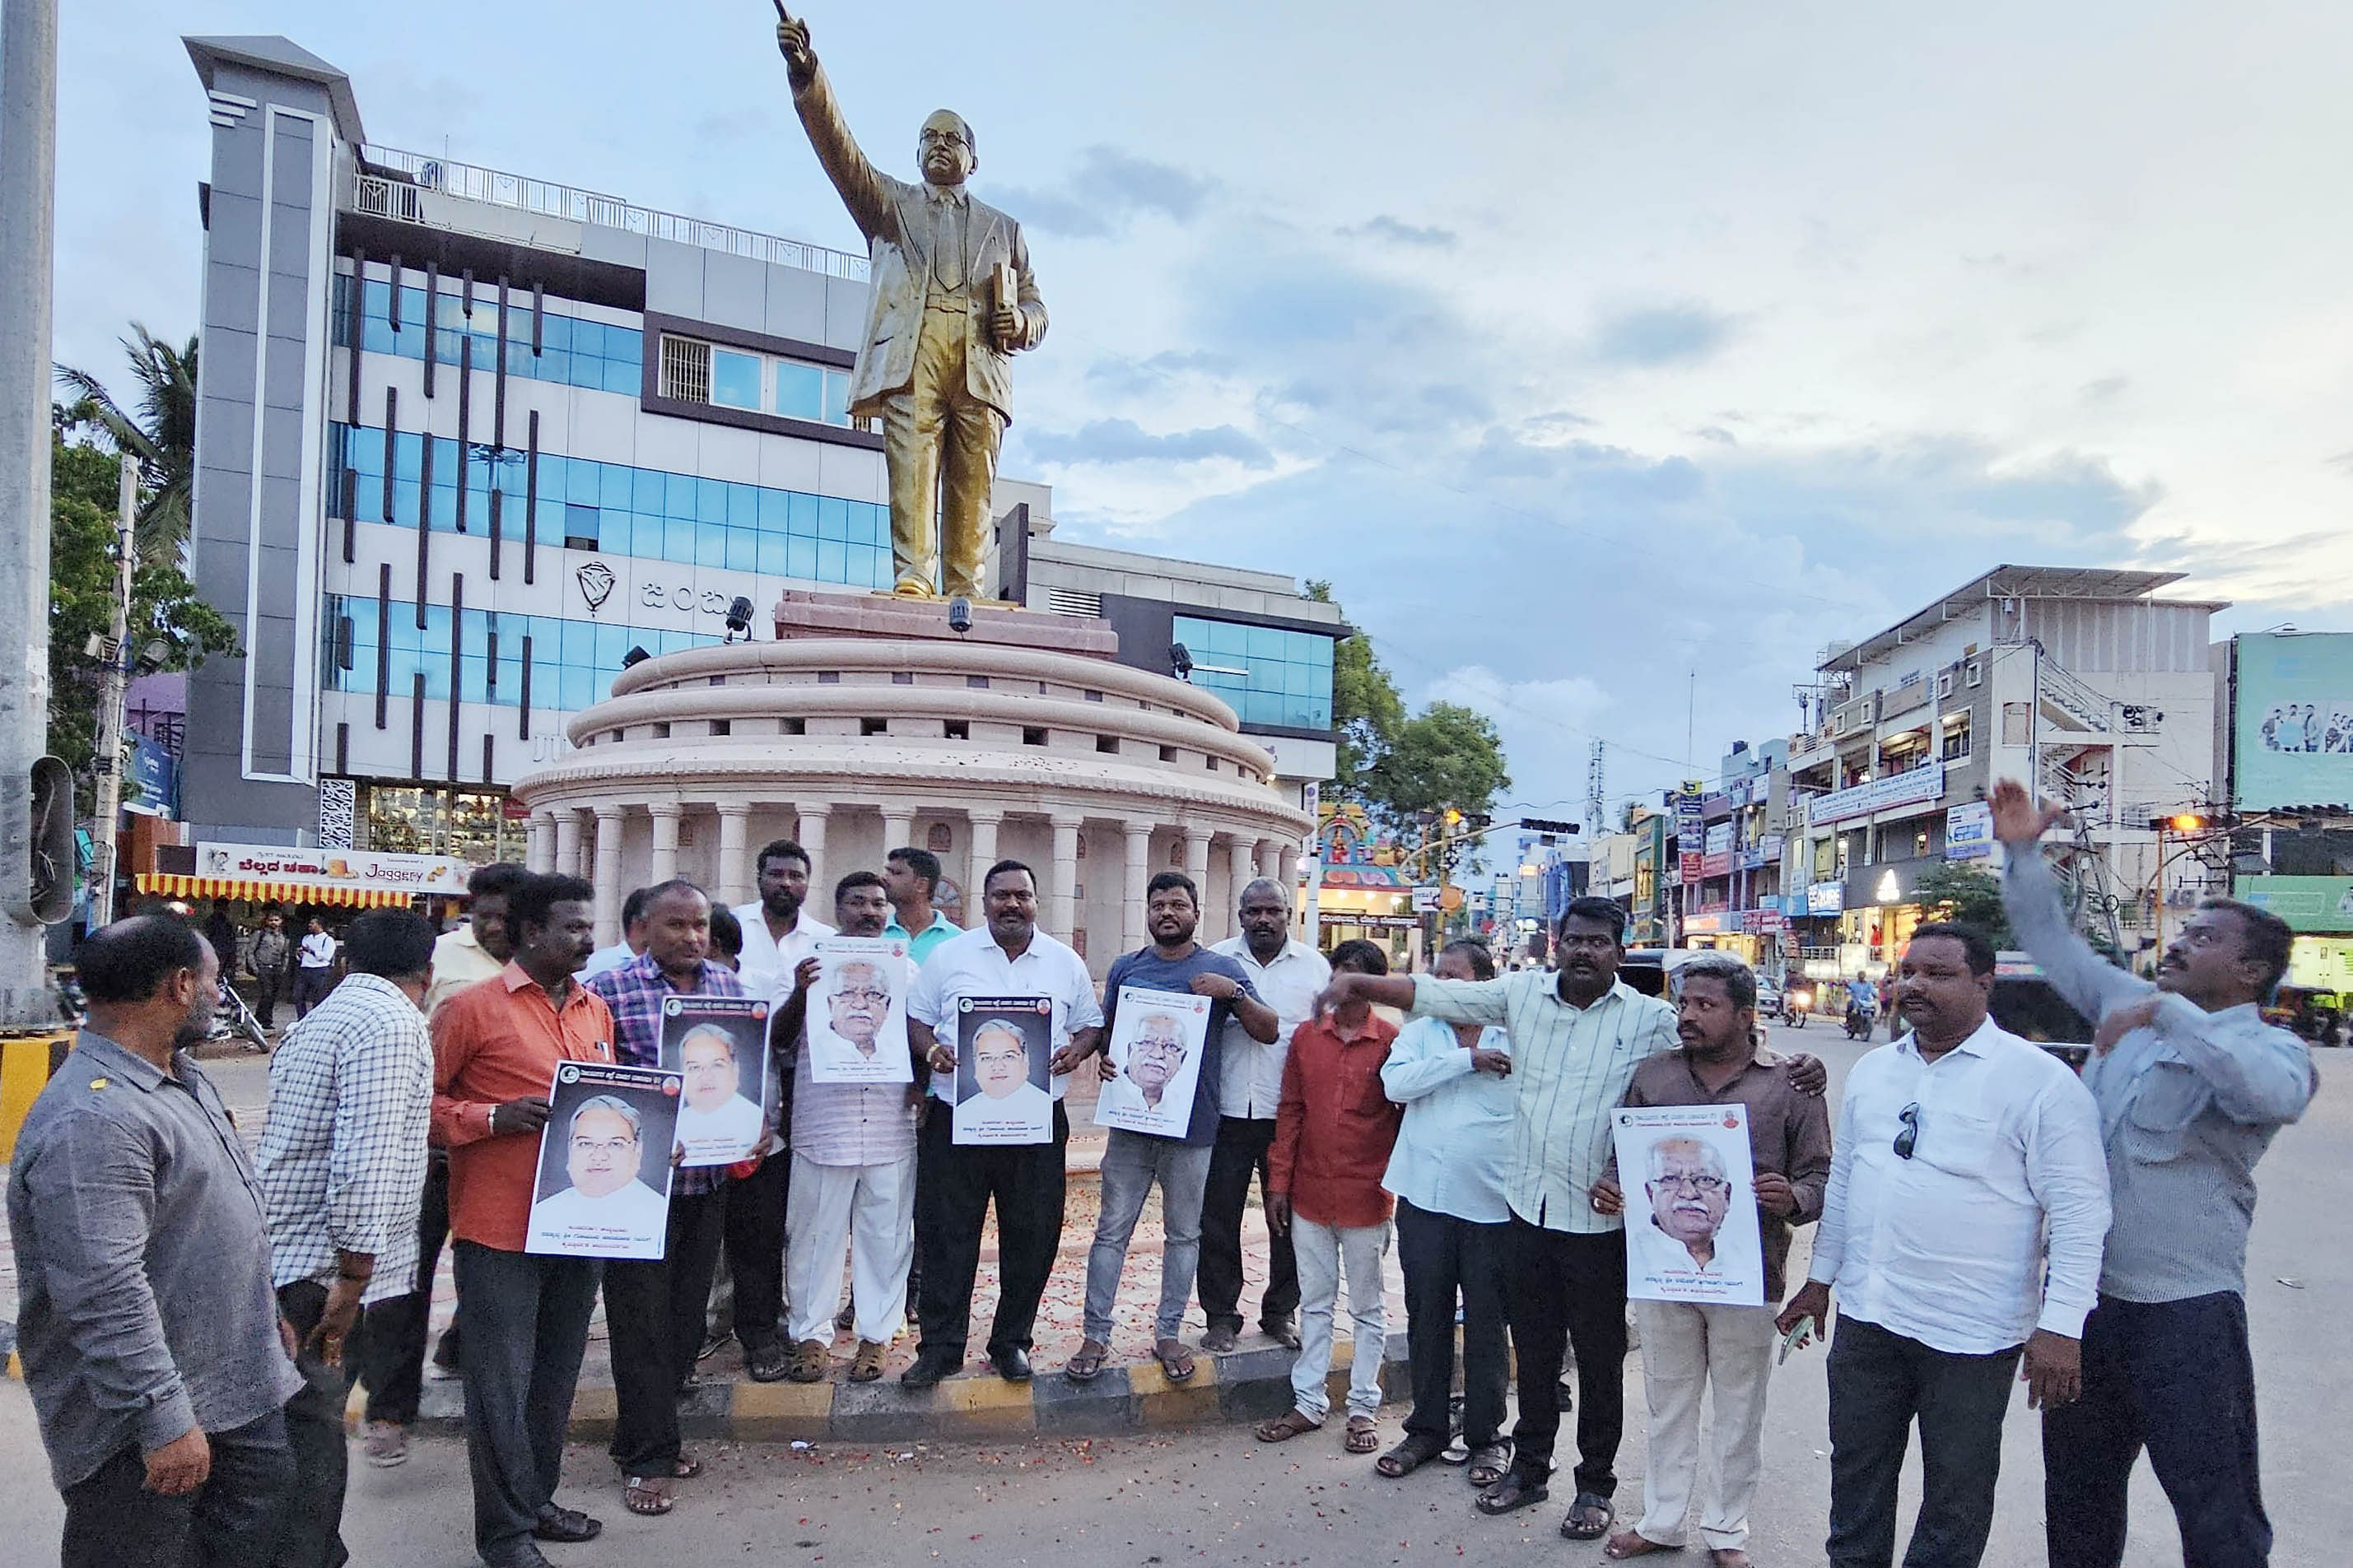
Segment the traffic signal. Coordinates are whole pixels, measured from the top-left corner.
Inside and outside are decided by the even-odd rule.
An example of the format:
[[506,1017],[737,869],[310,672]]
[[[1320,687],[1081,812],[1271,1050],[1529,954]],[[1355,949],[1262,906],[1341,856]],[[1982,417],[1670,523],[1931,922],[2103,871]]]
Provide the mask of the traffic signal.
[[2149,819],[2147,826],[2151,831],[2179,836],[2193,836],[2236,826],[2236,818],[2229,813],[2184,812]]

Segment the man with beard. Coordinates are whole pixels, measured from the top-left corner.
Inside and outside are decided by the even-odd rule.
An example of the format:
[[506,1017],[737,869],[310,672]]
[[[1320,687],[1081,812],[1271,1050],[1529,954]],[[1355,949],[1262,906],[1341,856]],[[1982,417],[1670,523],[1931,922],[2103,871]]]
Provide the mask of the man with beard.
[[[1261,878],[1243,888],[1238,901],[1239,935],[1214,945],[1213,951],[1237,960],[1260,997],[1277,1012],[1278,1026],[1275,1040],[1262,1045],[1231,1021],[1225,1029],[1219,1074],[1219,1124],[1205,1188],[1198,1294],[1208,1325],[1200,1347],[1219,1354],[1234,1350],[1244,1321],[1240,1308],[1243,1279],[1241,1226],[1253,1175],[1264,1193],[1289,1044],[1297,1028],[1314,1015],[1315,1001],[1331,979],[1330,964],[1315,949],[1293,938],[1291,898],[1281,882]],[[1266,1280],[1259,1309],[1261,1329],[1273,1342],[1296,1350],[1300,1344],[1294,1320],[1300,1295],[1292,1233],[1269,1230]]]
[[[803,959],[775,1034],[790,1057],[792,1174],[787,1218],[791,1359],[786,1375],[798,1382],[819,1382],[829,1369],[828,1342],[840,1292],[844,1245],[849,1248],[851,1318],[859,1341],[849,1375],[855,1383],[879,1380],[886,1348],[902,1327],[913,1241],[917,1114],[920,1092],[912,1083],[819,1083],[813,1077],[807,1026],[808,996],[819,975],[818,960]],[[858,961],[841,965],[831,1002],[831,1028],[871,1054],[890,1007],[889,982],[879,964]],[[882,935],[891,907],[883,878],[863,869],[841,878],[835,890],[835,915],[842,935],[860,939]]]
[[2080,1393],[2082,1326],[2093,1305],[2110,1205],[2097,1109],[2086,1089],[2058,1058],[1998,1026],[1987,1014],[1997,954],[1982,931],[1934,921],[1916,928],[1900,961],[1899,1008],[1910,1033],[1865,1055],[1848,1073],[1810,1279],[1778,1320],[1784,1333],[1809,1319],[1820,1335],[1835,1285],[1842,1306],[1828,1361],[1831,1494],[1827,1556],[1832,1568],[1887,1568],[1894,1556],[1900,1473],[1915,1421],[1923,1456],[1921,1500],[1905,1562],[1926,1568],[1975,1568],[1989,1541],[2010,1385],[2022,1359],[2030,1408],[2066,1405]]
[[[1512,1218],[1508,1242],[1509,1311],[1520,1391],[1512,1469],[1479,1495],[1476,1507],[1489,1514],[1509,1513],[1546,1498],[1560,1415],[1559,1378],[1565,1341],[1576,1358],[1578,1391],[1577,1495],[1561,1530],[1570,1540],[1599,1539],[1614,1521],[1615,1460],[1622,1436],[1627,1264],[1620,1216],[1598,1211],[1590,1193],[1612,1158],[1614,1112],[1641,1062],[1676,1045],[1674,1010],[1618,980],[1626,911],[1608,899],[1582,898],[1570,901],[1556,925],[1558,973],[1533,970],[1484,982],[1335,974],[1326,1003],[1356,997],[1443,1020],[1504,1026],[1512,1042],[1516,1105],[1505,1186]],[[1813,1058],[1792,1058],[1791,1069],[1803,1091],[1819,1094],[1827,1078]]]
[[217,995],[218,958],[191,927],[166,916],[141,916],[103,928],[80,945],[75,963],[90,1010],[74,1048],[35,1100],[16,1143],[6,1200],[20,1289],[19,1353],[54,1479],[67,1504],[60,1560],[65,1568],[111,1568],[122,1563],[265,1562],[295,1472],[281,1408],[302,1385],[271,1289],[271,1257],[260,1189],[219,1095],[185,1049],[206,1037]]
[[[1034,1320],[1053,1265],[1064,1215],[1068,1122],[1061,1102],[1069,1071],[1100,1048],[1102,1013],[1084,959],[1037,926],[1037,885],[1029,866],[1005,859],[991,867],[980,884],[986,924],[942,942],[915,979],[907,1007],[911,1047],[930,1070],[930,1093],[944,1103],[932,1107],[920,1134],[916,1221],[926,1262],[920,1308],[922,1340],[917,1360],[902,1376],[909,1388],[928,1388],[960,1369],[964,1361],[983,1225],[994,1202],[1000,1241],[1000,1289],[988,1344],[989,1360],[1006,1381],[1028,1380]],[[936,1032],[953,1029],[961,997],[1035,997],[1046,1009],[1049,1042],[1060,1042],[1049,1064],[1054,1079],[1050,1141],[1026,1145],[964,1145],[955,1142],[955,1047]]]
[[[1105,1037],[1114,1026],[1123,987],[1210,997],[1205,1047],[1182,1137],[1175,1138],[1112,1127],[1101,1164],[1102,1204],[1087,1269],[1082,1345],[1065,1368],[1068,1377],[1083,1383],[1099,1374],[1108,1355],[1114,1300],[1130,1239],[1154,1184],[1160,1187],[1166,1238],[1155,1352],[1168,1381],[1181,1383],[1195,1374],[1195,1362],[1178,1336],[1198,1266],[1202,1198],[1219,1123],[1219,1050],[1228,1016],[1237,1019],[1250,1037],[1264,1043],[1275,1039],[1280,1020],[1259,998],[1237,961],[1202,947],[1194,940],[1199,915],[1198,889],[1183,872],[1162,871],[1146,885],[1146,924],[1154,944],[1114,961],[1104,982]],[[1155,1110],[1184,1058],[1173,1017],[1143,1019],[1144,1032],[1131,1049],[1127,1069],[1135,1099]],[[1100,1069],[1107,1084],[1116,1079],[1117,1070],[1106,1057]]]
[[[733,1291],[731,1313],[733,1333],[743,1348],[747,1373],[754,1381],[776,1382],[787,1374],[790,1355],[784,1325],[786,1219],[791,1168],[781,1131],[767,1141],[759,1169],[728,1186],[724,1249]],[[737,974],[745,995],[768,998],[779,1013],[790,997],[798,963],[814,955],[817,940],[834,934],[834,928],[812,917],[805,908],[812,864],[807,850],[789,838],[765,844],[754,858],[758,899],[733,910],[744,934]],[[767,1099],[781,1105],[781,1084]],[[714,1325],[712,1341],[723,1342],[723,1335]],[[773,1056],[766,1070],[778,1071]]]
[[[1831,1167],[1831,1131],[1825,1100],[1798,1089],[1788,1060],[1757,1045],[1755,980],[1747,966],[1730,955],[1707,954],[1678,970],[1677,1035],[1683,1049],[1650,1058],[1637,1067],[1623,1100],[1630,1107],[1741,1104],[1745,1106],[1763,1253],[1764,1299],[1762,1306],[1643,1300],[1633,1303],[1642,1344],[1649,1443],[1642,1518],[1635,1529],[1611,1536],[1604,1552],[1614,1560],[1683,1548],[1686,1542],[1702,1469],[1699,1440],[1703,1392],[1713,1400],[1715,1494],[1697,1505],[1697,1531],[1715,1568],[1747,1568],[1748,1512],[1761,1469],[1761,1436],[1791,1227],[1818,1218]],[[1730,1189],[1720,1156],[1701,1140],[1670,1137],[1653,1145],[1648,1193],[1656,1225],[1684,1246],[1701,1271],[1716,1264],[1715,1241],[1729,1210]],[[1592,1189],[1597,1213],[1620,1214],[1625,1199],[1614,1170]]]
[[2142,1447],[2176,1510],[2184,1561],[2208,1568],[2252,1568],[2267,1561],[2273,1533],[2260,1496],[2255,1402],[2245,1302],[2244,1258],[2256,1194],[2253,1171],[2281,1126],[2300,1119],[2318,1084],[2306,1045],[2260,1014],[2288,963],[2294,933],[2275,914],[2232,900],[2207,900],[2163,954],[2152,986],[2104,963],[2072,928],[2037,842],[2059,813],[2034,805],[2021,784],[2003,780],[1992,794],[1995,836],[2005,845],[2005,904],[2021,942],[2071,1005],[2101,1022],[2083,1079],[2100,1108],[2115,1217],[2103,1248],[2098,1303],[2084,1323],[2082,1399],[2044,1412],[2046,1533],[2052,1568],[2115,1568],[2125,1557],[2127,1486]]

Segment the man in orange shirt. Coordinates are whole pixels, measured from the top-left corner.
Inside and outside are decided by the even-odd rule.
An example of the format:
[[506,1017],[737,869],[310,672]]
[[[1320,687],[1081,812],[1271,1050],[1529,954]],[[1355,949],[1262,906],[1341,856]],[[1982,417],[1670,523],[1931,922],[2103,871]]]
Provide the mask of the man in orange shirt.
[[513,890],[507,908],[514,955],[502,972],[446,1000],[432,1020],[435,1060],[434,1140],[449,1149],[449,1208],[456,1276],[467,1319],[460,1351],[478,1552],[491,1568],[545,1568],[536,1541],[585,1542],[600,1533],[600,1521],[554,1503],[570,1409],[597,1287],[596,1265],[590,1259],[525,1254],[525,1238],[550,1087],[560,1061],[612,1063],[614,1026],[606,1003],[573,979],[594,948],[593,887],[579,877],[533,875]]
[[[1404,1113],[1388,1098],[1380,1074],[1398,1029],[1354,998],[1298,1026],[1284,1067],[1274,1142],[1269,1152],[1266,1206],[1270,1226],[1292,1235],[1301,1289],[1300,1351],[1292,1372],[1294,1409],[1256,1428],[1261,1441],[1282,1442],[1320,1427],[1330,1407],[1327,1388],[1338,1290],[1344,1271],[1355,1335],[1345,1447],[1354,1454],[1376,1449],[1380,1372],[1386,1347],[1383,1259],[1389,1247],[1392,1199],[1382,1184]],[[1357,939],[1338,944],[1329,957],[1334,974],[1386,975],[1387,958],[1375,943]]]

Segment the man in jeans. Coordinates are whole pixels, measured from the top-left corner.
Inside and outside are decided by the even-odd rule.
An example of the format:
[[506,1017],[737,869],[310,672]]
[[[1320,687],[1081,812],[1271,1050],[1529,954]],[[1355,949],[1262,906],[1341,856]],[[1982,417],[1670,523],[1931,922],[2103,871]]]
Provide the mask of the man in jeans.
[[292,955],[292,942],[286,932],[283,910],[273,901],[265,910],[262,924],[249,942],[246,963],[256,983],[256,1016],[265,1031],[274,1030],[278,1002],[287,989],[289,970]]
[[262,1198],[225,1106],[185,1048],[205,1039],[217,995],[218,962],[194,928],[167,916],[141,916],[101,929],[80,945],[75,962],[90,1012],[73,1050],[37,1097],[17,1137],[6,1202],[21,1295],[18,1351],[54,1480],[65,1500],[62,1568],[267,1563],[294,1468],[280,1408],[301,1386],[273,1297]]
[[[1633,1303],[1641,1334],[1649,1442],[1641,1521],[1608,1540],[1606,1556],[1622,1559],[1684,1547],[1694,1514],[1713,1568],[1747,1568],[1748,1510],[1761,1470],[1761,1439],[1791,1226],[1818,1218],[1831,1166],[1831,1134],[1826,1103],[1796,1089],[1786,1060],[1757,1045],[1755,976],[1746,964],[1729,954],[1705,954],[1677,970],[1679,1050],[1649,1058],[1637,1068],[1623,1101],[1630,1107],[1742,1104],[1747,1123],[1764,1268],[1761,1306],[1645,1300]],[[1632,1224],[1646,1224],[1661,1200],[1725,1187],[1721,1177],[1704,1172],[1616,1172],[1592,1189],[1598,1213],[1623,1213],[1623,1183],[1637,1183]],[[1713,1495],[1694,1508],[1701,1473],[1701,1404],[1704,1391],[1713,1398]]]
[[1326,1416],[1335,1311],[1344,1272],[1355,1334],[1345,1445],[1350,1453],[1368,1454],[1377,1449],[1380,1370],[1386,1349],[1384,1260],[1390,1240],[1391,1199],[1381,1184],[1402,1118],[1402,1110],[1388,1100],[1380,1074],[1398,1028],[1340,987],[1349,978],[1385,976],[1388,962],[1377,945],[1357,939],[1338,944],[1331,955],[1336,1000],[1328,1016],[1314,1017],[1295,1031],[1285,1068],[1277,1136],[1270,1155],[1269,1224],[1292,1233],[1301,1279],[1301,1348],[1291,1373],[1294,1409],[1256,1428],[1260,1441],[1282,1442],[1319,1428]]
[[612,1063],[614,1026],[607,1004],[573,978],[594,947],[594,887],[579,877],[533,875],[512,894],[508,916],[516,939],[515,956],[498,978],[458,994],[431,1020],[436,1058],[433,1135],[450,1151],[450,1226],[465,1323],[460,1350],[478,1552],[491,1568],[542,1568],[546,1562],[533,1540],[578,1543],[601,1533],[601,1522],[554,1502],[572,1401],[596,1299],[598,1270],[591,1258],[526,1254],[524,1247],[550,1087],[561,1061]]
[[2197,1568],[2252,1568],[2267,1561],[2273,1532],[2261,1499],[2253,1384],[2244,1296],[2244,1254],[2256,1196],[2253,1170],[2281,1126],[2299,1119],[2316,1087],[2316,1069],[2303,1041],[2263,1021],[2259,1007],[2286,967],[2294,933],[2275,914],[2229,900],[2208,900],[2163,953],[2152,985],[2104,963],[2072,929],[2037,841],[2057,816],[2008,780],[1993,792],[1994,830],[2005,847],[2005,902],[2015,931],[2057,989],[2083,1015],[2100,1019],[2094,1051],[2082,1076],[2100,1109],[2114,1212],[2102,1258],[2098,1302],[2084,1323],[2082,1399],[2044,1411],[2046,1531],[2051,1568],[2115,1568],[2125,1557],[2128,1480],[2143,1447],[2177,1514],[2184,1561]]
[[280,1309],[301,1340],[296,1363],[307,1384],[286,1407],[287,1428],[297,1468],[296,1488],[280,1529],[276,1568],[340,1568],[350,1557],[340,1534],[347,1477],[345,1409],[365,1312],[406,1295],[416,1269],[418,1204],[425,1178],[433,1089],[433,1050],[419,1004],[427,987],[436,934],[429,921],[409,911],[383,910],[361,915],[349,931],[347,979],[289,1034],[270,1060],[269,1113],[255,1164],[265,1197]]
[[[1203,1190],[1218,1129],[1220,1047],[1229,1015],[1255,1040],[1272,1042],[1278,1017],[1259,999],[1237,961],[1202,947],[1194,940],[1199,916],[1198,889],[1184,873],[1165,870],[1152,878],[1146,889],[1146,921],[1153,945],[1115,960],[1104,984],[1105,1039],[1115,1026],[1122,987],[1190,994],[1213,999],[1185,1134],[1181,1140],[1115,1127],[1109,1131],[1101,1166],[1102,1204],[1087,1269],[1082,1345],[1065,1368],[1072,1381],[1088,1382],[1100,1373],[1109,1352],[1113,1304],[1131,1236],[1154,1183],[1160,1184],[1166,1234],[1155,1354],[1169,1382],[1188,1380],[1197,1369],[1179,1335],[1198,1259]],[[1118,1075],[1107,1054],[1100,1070],[1106,1083]]]

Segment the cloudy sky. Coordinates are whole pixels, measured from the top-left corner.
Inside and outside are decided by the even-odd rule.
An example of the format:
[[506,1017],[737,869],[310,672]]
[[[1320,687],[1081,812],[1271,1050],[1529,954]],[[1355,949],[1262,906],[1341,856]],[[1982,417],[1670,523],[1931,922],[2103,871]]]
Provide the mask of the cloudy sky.
[[[1870,632],[1998,562],[2171,567],[2236,606],[2226,626],[2353,628],[2353,298],[2344,151],[2353,141],[2353,8],[2259,0],[1975,5],[1489,5],[828,4],[808,19],[855,128],[877,160],[912,175],[913,129],[943,103],[975,124],[983,158],[975,189],[1023,219],[1054,325],[1019,370],[1006,471],[1050,480],[1068,536],[1329,579],[1414,701],[1442,696],[1493,713],[1509,742],[1518,803],[1574,815],[1592,736],[1607,738],[1613,797],[1680,777],[1689,725],[1705,770],[1730,739],[1785,733],[1818,648]],[[58,354],[104,368],[126,319],[184,336],[195,320],[195,187],[208,157],[203,99],[178,33],[282,33],[350,72],[371,138],[850,249],[860,245],[793,121],[768,7],[755,1],[364,7],[132,2],[64,18]]]

